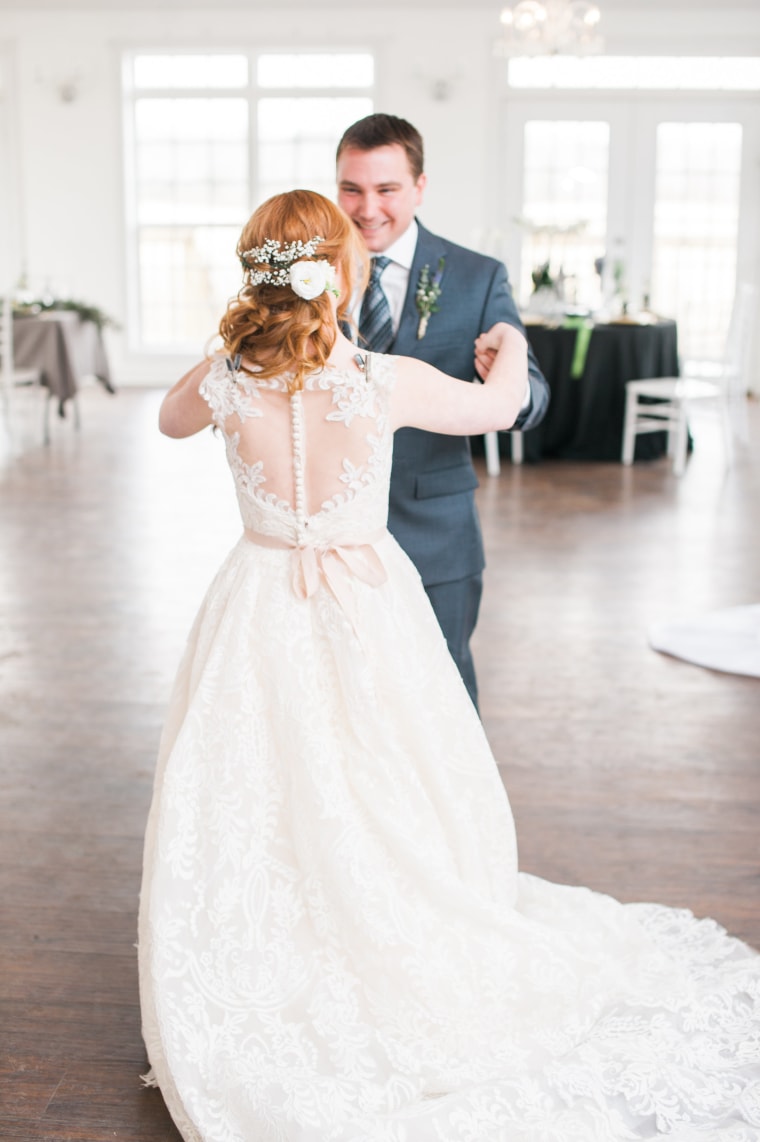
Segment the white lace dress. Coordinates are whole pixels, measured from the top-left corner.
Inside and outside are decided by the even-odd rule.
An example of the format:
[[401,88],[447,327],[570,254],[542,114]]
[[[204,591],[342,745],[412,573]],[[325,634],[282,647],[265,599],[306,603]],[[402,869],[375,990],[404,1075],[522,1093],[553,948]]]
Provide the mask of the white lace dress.
[[139,941],[141,1003],[151,1071],[186,1142],[625,1142],[666,1137],[673,1142],[756,1142],[760,1137],[760,957],[711,922],[655,905],[625,905],[587,890],[556,886],[518,872],[511,811],[479,720],[450,659],[415,569],[384,528],[392,443],[386,414],[396,363],[374,355],[368,372],[327,370],[290,398],[282,381],[257,382],[216,362],[202,388],[224,437],[246,532],[218,571],[191,632],[163,735],[146,838]]

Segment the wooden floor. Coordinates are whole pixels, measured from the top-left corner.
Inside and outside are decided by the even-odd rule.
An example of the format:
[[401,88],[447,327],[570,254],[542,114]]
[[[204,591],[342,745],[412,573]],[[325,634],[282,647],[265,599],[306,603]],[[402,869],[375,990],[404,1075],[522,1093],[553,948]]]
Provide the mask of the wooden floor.
[[[220,443],[208,434],[186,442],[167,441],[155,429],[159,392],[82,393],[82,431],[76,434],[70,421],[55,421],[49,449],[30,442],[20,456],[0,447],[0,1134],[12,1142],[169,1142],[178,1138],[157,1092],[141,1090],[138,1075],[146,1066],[140,1035],[134,943],[142,834],[150,795],[153,763],[169,688],[189,623],[211,574],[238,533],[236,514]],[[675,480],[664,461],[633,467],[549,462],[483,478],[479,496],[490,562],[476,648],[485,723],[515,812],[523,868],[548,879],[585,884],[627,900],[652,899],[711,915],[760,948],[760,681],[710,672],[652,652],[645,643],[648,624],[688,612],[760,601],[760,406],[753,406],[754,452],[725,473],[717,440],[704,429],[683,480]]]

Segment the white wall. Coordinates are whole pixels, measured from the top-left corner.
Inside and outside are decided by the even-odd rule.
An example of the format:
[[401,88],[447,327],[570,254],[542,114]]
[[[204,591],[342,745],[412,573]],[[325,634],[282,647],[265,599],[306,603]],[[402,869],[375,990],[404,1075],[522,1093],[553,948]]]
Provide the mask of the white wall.
[[[0,290],[16,280],[23,264],[34,287],[41,288],[48,277],[59,289],[97,304],[123,322],[126,308],[120,72],[120,54],[124,48],[215,48],[370,47],[378,58],[378,108],[410,119],[425,135],[429,188],[421,216],[428,226],[467,244],[476,231],[492,225],[490,188],[499,172],[500,65],[491,52],[499,11],[410,8],[401,13],[374,9],[364,11],[306,8],[295,10],[80,11],[0,10],[0,63],[6,63],[0,88],[0,145],[19,168],[0,184],[18,192],[10,235],[0,240]],[[605,22],[608,50],[660,54],[760,54],[760,12],[717,12],[713,15],[662,13],[611,13]],[[122,334],[110,333],[109,347],[117,383],[170,381],[185,363],[174,358],[143,358],[127,352]],[[437,99],[433,90],[437,80],[448,81],[450,98]],[[62,98],[61,87],[76,80],[77,96],[69,103]],[[3,119],[11,124],[4,136]]]

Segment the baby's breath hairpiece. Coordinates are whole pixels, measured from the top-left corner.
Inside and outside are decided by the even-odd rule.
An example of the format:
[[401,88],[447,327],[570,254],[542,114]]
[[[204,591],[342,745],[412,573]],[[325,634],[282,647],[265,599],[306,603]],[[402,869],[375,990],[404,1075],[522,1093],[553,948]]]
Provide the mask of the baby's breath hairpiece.
[[[324,239],[316,235],[305,242],[297,240],[283,246],[280,241],[266,238],[263,245],[240,253],[240,261],[247,274],[249,285],[256,285],[265,283],[282,286],[289,284],[289,266],[301,258],[313,257],[317,247]],[[254,268],[265,265],[266,269]]]
[[327,291],[337,298],[339,294],[335,281],[335,268],[326,260],[308,261],[303,260],[314,256],[317,246],[325,240],[319,236],[314,236],[305,242],[298,240],[283,245],[279,240],[265,239],[264,245],[238,253],[248,284],[254,286],[265,283],[281,287],[290,286],[298,296],[310,300]]

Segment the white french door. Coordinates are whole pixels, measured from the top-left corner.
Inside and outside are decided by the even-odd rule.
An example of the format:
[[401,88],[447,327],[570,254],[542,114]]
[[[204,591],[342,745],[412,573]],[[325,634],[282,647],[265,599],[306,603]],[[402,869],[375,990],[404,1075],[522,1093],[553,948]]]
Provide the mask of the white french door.
[[519,300],[525,303],[532,287],[532,274],[548,261],[553,279],[561,272],[567,301],[595,307],[613,291],[634,311],[646,305],[678,320],[681,352],[685,356],[717,356],[722,348],[736,281],[757,281],[760,263],[760,122],[758,98],[667,96],[657,98],[621,92],[529,94],[511,94],[505,104],[500,202],[492,205],[505,233],[504,250]]

